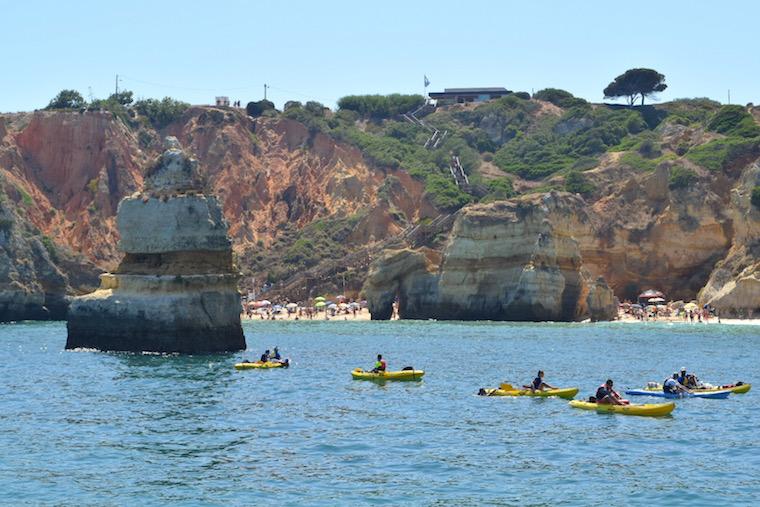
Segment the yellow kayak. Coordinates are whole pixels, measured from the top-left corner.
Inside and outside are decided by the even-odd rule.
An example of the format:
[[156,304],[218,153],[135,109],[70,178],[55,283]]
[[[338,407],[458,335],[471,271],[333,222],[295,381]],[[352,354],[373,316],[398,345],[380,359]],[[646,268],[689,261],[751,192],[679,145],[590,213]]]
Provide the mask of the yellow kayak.
[[[710,388],[699,388],[691,389],[691,391],[696,392],[714,392],[726,390],[731,390],[735,394],[743,394],[749,392],[751,388],[751,384],[741,383],[743,384],[731,384],[722,386],[718,386]],[[658,384],[657,386],[649,387],[650,386],[643,388],[648,391],[662,391],[662,385]]]
[[372,380],[421,380],[425,372],[422,370],[412,370],[390,371],[376,373],[365,371],[360,368],[356,368],[351,372],[353,379]]
[[587,410],[594,410],[600,413],[616,413],[624,415],[651,416],[664,416],[669,414],[675,409],[675,403],[673,402],[658,404],[638,404],[622,405],[602,404],[592,403],[587,401],[573,400],[568,403],[572,407]]
[[572,399],[578,393],[579,388],[574,387],[572,388],[563,388],[534,391],[527,389],[511,389],[495,388],[491,389],[487,388],[481,389],[478,394],[485,396],[518,396],[541,397],[557,397],[565,399]]
[[258,361],[254,362],[244,362],[235,364],[234,367],[239,370],[244,369],[262,369],[279,368],[288,367],[290,363],[280,362],[265,362]]

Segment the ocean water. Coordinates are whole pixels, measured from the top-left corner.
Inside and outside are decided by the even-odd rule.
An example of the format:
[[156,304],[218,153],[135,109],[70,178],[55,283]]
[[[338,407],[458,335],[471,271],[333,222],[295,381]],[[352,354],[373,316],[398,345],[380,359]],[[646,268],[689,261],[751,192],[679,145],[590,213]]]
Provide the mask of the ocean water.
[[[672,417],[652,418],[605,415],[572,409],[561,399],[476,397],[478,387],[496,387],[500,381],[528,382],[539,368],[546,370],[546,381],[561,386],[579,386],[584,398],[609,376],[619,389],[640,387],[685,365],[709,382],[759,381],[760,333],[757,327],[677,324],[537,324],[397,322],[254,322],[246,326],[247,353],[189,357],[64,351],[65,323],[22,323],[0,326],[0,360],[2,364],[0,404],[0,505],[593,505],[756,505],[760,496],[760,387],[725,400],[680,400]],[[357,366],[370,367],[377,353],[384,353],[392,370],[409,365],[427,370],[422,382],[381,384],[351,380],[350,371]],[[293,361],[289,370],[235,371],[232,364],[276,345]]]

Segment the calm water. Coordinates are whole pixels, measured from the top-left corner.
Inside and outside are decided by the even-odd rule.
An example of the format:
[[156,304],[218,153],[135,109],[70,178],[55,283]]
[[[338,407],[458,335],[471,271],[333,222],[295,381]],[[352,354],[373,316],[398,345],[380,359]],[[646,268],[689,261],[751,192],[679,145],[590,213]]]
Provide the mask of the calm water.
[[[639,505],[648,504],[719,505],[756,504],[760,491],[760,435],[757,430],[760,388],[725,400],[683,400],[670,418],[646,418],[605,415],[570,409],[565,401],[477,397],[476,390],[506,380],[526,383],[540,366],[551,384],[579,386],[586,397],[609,375],[619,388],[640,387],[648,380],[659,380],[683,364],[710,381],[758,381],[760,333],[753,327],[649,324],[532,325],[414,322],[361,323],[257,322],[245,328],[250,352],[220,356],[175,357],[62,351],[66,335],[64,323],[25,323],[0,326],[0,355],[3,391],[0,400],[0,503],[46,505],[238,505],[249,504],[308,505]],[[378,351],[385,354],[392,369],[412,365],[428,372],[423,382],[378,384],[351,380],[350,369],[370,366]],[[233,363],[276,345],[294,361],[290,370],[234,371]]]

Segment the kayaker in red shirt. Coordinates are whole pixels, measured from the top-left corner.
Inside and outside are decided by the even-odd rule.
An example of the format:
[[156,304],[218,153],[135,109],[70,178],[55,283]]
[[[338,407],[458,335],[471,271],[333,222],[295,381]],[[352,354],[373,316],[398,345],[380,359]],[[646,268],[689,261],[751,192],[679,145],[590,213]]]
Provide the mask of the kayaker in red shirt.
[[596,392],[596,403],[601,404],[626,405],[628,401],[623,399],[613,388],[613,382],[610,378],[605,383],[599,386]]
[[383,358],[381,354],[378,354],[374,369],[371,371],[374,373],[385,372],[387,368],[387,364],[385,360]]

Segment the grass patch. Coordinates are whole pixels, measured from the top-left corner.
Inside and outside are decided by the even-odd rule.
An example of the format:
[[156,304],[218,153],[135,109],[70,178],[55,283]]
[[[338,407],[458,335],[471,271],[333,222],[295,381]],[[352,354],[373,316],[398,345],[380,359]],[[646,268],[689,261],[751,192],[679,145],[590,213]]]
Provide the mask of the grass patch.
[[758,155],[759,139],[747,139],[739,137],[729,137],[722,139],[716,139],[707,143],[691,148],[686,155],[689,160],[713,172],[724,171],[730,167],[736,161],[746,157],[754,156]]
[[668,186],[670,190],[673,190],[689,188],[697,182],[698,178],[696,174],[691,170],[680,166],[676,166],[671,169]]

